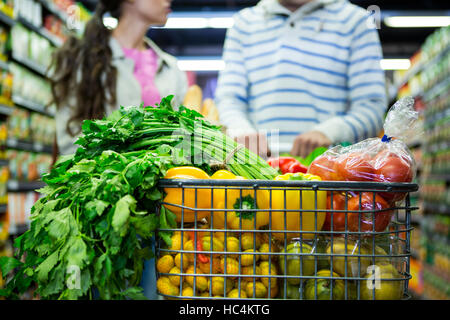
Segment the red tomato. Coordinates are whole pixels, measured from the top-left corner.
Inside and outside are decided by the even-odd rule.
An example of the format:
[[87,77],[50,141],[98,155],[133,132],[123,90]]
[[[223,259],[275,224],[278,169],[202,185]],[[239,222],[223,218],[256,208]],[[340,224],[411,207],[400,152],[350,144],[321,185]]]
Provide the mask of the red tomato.
[[340,156],[337,160],[335,164],[335,170],[339,180],[350,181],[372,181],[373,179],[374,170],[369,161],[368,157],[362,154],[354,152],[355,153],[344,154]]
[[[357,195],[348,200],[348,210],[351,211],[376,211],[367,213],[357,212],[348,212],[348,230],[353,231],[370,232],[374,230],[376,232],[383,232],[387,227],[391,219],[392,211],[378,211],[376,210],[388,209],[390,206],[387,201],[377,194],[375,196],[375,207],[374,204],[373,192],[363,192],[361,195],[361,206],[360,203],[360,195]],[[360,230],[359,227],[359,222],[360,224]]]
[[[412,161],[404,157],[398,156],[392,153],[380,152],[375,158],[373,162],[374,166],[374,181],[381,182],[389,182],[404,183],[411,182],[413,178]],[[392,192],[387,192],[381,194],[385,199],[391,202],[396,201],[402,200],[406,195],[406,193]]]
[[[326,216],[324,224],[321,230],[327,231],[331,231],[331,222],[333,217],[333,231],[345,231],[345,227],[346,213],[344,212],[338,212],[334,211],[335,210],[345,210],[345,195],[338,193],[333,193],[333,207],[333,211],[328,211],[326,212]],[[331,209],[331,195],[328,195],[327,200],[327,209]]]
[[334,170],[334,167],[336,158],[332,156],[324,155],[322,155],[315,159],[310,165],[308,169],[308,173],[310,174],[319,176],[324,181],[332,181],[337,180],[336,178],[336,174]]

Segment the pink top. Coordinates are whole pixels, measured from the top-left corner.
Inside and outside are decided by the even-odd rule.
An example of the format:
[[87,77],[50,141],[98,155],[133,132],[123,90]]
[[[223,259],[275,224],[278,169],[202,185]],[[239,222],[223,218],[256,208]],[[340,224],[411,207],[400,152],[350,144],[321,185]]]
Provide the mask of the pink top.
[[124,53],[126,57],[131,59],[135,62],[134,75],[139,82],[141,86],[142,96],[142,100],[145,106],[155,106],[155,103],[159,103],[161,100],[160,94],[155,84],[154,78],[156,74],[157,68],[157,61],[158,57],[155,51],[150,48],[146,50],[131,49],[127,48],[123,48]]

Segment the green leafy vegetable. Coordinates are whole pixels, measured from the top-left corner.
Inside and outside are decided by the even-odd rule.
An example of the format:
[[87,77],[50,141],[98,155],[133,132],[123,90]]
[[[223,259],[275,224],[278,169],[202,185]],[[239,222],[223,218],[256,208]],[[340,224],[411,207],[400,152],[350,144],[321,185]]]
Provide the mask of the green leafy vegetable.
[[76,143],[80,146],[74,155],[61,157],[49,173],[42,177],[47,186],[39,190],[43,196],[32,206],[30,230],[17,238],[14,245],[18,250],[15,258],[0,258],[0,267],[5,278],[10,275],[5,288],[0,291],[0,295],[10,298],[17,298],[33,285],[37,284],[36,294],[42,299],[140,299],[144,298],[140,284],[145,260],[153,256],[151,240],[157,228],[160,239],[170,245],[170,232],[166,230],[176,227],[175,215],[159,205],[164,194],[158,187],[158,182],[172,166],[193,165],[212,173],[212,165],[230,160],[224,164],[234,173],[250,179],[271,179],[278,173],[263,160],[245,148],[239,149],[236,142],[222,133],[219,128],[208,123],[196,112],[182,106],[175,112],[170,105],[173,96],[163,98],[158,108],[122,107],[104,120],[85,120],[82,125],[82,134]]

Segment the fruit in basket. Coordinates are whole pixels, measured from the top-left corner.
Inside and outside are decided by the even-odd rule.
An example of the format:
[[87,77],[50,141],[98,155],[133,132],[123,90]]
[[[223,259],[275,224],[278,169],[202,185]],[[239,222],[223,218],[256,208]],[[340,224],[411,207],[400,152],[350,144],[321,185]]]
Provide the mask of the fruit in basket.
[[245,288],[247,296],[251,298],[266,298],[268,293],[267,289],[262,282],[256,281],[255,282],[251,281],[247,283]]
[[253,277],[241,277],[241,281],[252,281],[255,279],[257,280],[261,278],[257,277],[252,276],[254,275],[262,275],[261,268],[258,264],[254,268],[252,264],[251,266],[247,266],[241,267],[241,275],[249,275]]
[[[213,192],[213,208],[216,210],[213,214],[213,226],[216,228],[224,228],[225,220],[226,215],[226,225],[232,229],[243,229],[247,230],[256,229],[269,224],[269,215],[267,211],[250,211],[250,210],[261,209],[265,210],[269,208],[269,192],[265,190],[234,189],[233,188],[227,189],[216,188]],[[219,170],[212,175],[212,179],[245,179],[225,170]],[[219,209],[235,209],[240,211],[228,211],[225,213]],[[247,211],[244,209],[251,209]]]
[[[405,155],[400,156],[386,150],[385,150],[378,153],[374,158],[372,162],[375,169],[375,176],[374,181],[381,182],[390,182],[405,183],[412,182],[413,176],[413,160]],[[387,201],[394,202],[402,200],[407,194],[403,192],[384,192],[380,193]]]
[[171,240],[171,246],[168,248],[171,250],[180,250],[182,242],[183,242],[183,244],[187,241],[188,241],[187,237],[186,237],[183,232],[183,240],[181,232],[177,231],[172,235]]
[[179,287],[173,285],[167,276],[163,276],[159,278],[158,279],[156,284],[158,292],[164,295],[170,295],[175,296],[179,295]]
[[322,277],[329,277],[338,278],[339,276],[338,274],[329,270],[321,270],[317,272],[316,276],[318,279],[310,279],[306,282],[305,291],[305,298],[308,300],[343,300],[345,297],[345,292],[344,281],[339,279],[326,279],[324,278],[320,279]]
[[220,267],[223,274],[231,275],[235,275],[239,274],[239,263],[235,259],[228,257],[227,258],[223,257],[222,257],[220,261]]
[[319,176],[324,181],[333,181],[338,180],[335,170],[335,164],[337,157],[330,155],[321,155],[314,160],[310,165],[308,169],[307,173]]
[[221,271],[220,262],[220,258],[218,257],[213,257],[212,260],[209,261],[205,263],[199,262],[197,262],[197,265],[203,273],[208,274],[219,274]]
[[[180,276],[178,275],[170,275],[168,276],[171,283],[175,286],[179,286],[180,284]],[[168,272],[171,274],[180,274],[181,272],[179,268],[175,266]]]
[[[299,300],[300,298],[300,287],[297,285],[290,285],[289,283],[287,284],[286,285],[286,296],[288,299],[292,299]],[[284,294],[283,296],[280,298],[284,298]],[[283,285],[282,288],[284,288]]]
[[[366,257],[357,257],[360,255],[367,255],[372,253],[366,247],[357,242],[346,240],[342,238],[334,238],[332,247],[330,243],[327,247],[326,252],[330,261],[330,266],[332,263],[333,271],[343,277],[347,276],[352,277],[364,276],[370,263],[370,258]],[[347,260],[347,263],[344,261]]]
[[264,261],[260,263],[261,276],[262,275],[270,275],[270,277],[261,277],[260,280],[266,287],[267,288],[269,287],[269,283],[272,288],[277,286],[278,279],[274,276],[277,276],[277,269],[274,263],[271,264],[270,265],[268,261]]
[[[218,239],[214,237],[211,238],[210,236],[204,236],[201,241],[202,241],[202,247],[204,251],[218,251],[220,252],[224,250],[224,246],[222,242]],[[211,244],[212,242],[212,246],[211,248]],[[208,254],[206,253],[206,255],[210,255]]]
[[[227,237],[226,242],[226,251],[229,252],[239,252],[239,245],[240,247],[239,241],[240,240],[235,237]],[[227,254],[227,256],[233,258],[237,258],[237,255],[231,254]]]
[[[163,188],[166,195],[163,201],[164,203],[164,207],[172,212],[176,215],[176,221],[180,223],[183,218],[183,222],[194,222],[195,220],[199,221],[210,216],[210,212],[206,211],[201,211],[190,209],[191,208],[204,209],[211,208],[211,190],[207,188],[184,188],[186,189],[175,187],[173,188]],[[210,176],[200,168],[185,166],[170,168],[164,177],[164,179],[210,179]],[[182,209],[183,204],[186,208]]]
[[[390,264],[377,264],[372,268],[373,272],[366,275],[366,280],[362,281],[361,286],[361,299],[366,300],[398,300],[402,298],[403,292],[404,281],[402,276],[395,267]],[[384,279],[398,279],[396,280],[382,280]]]
[[232,290],[227,294],[228,299],[229,298],[240,298],[244,299],[248,297],[247,296],[246,292],[242,287],[240,291],[236,288]]
[[258,233],[254,233],[244,232],[246,233],[242,233],[240,240],[241,240],[241,249],[245,251],[246,250],[253,249],[257,250],[260,246],[261,244],[261,240],[259,235],[258,237]]
[[[281,251],[283,253],[289,253],[289,255],[283,255],[279,257],[279,262],[280,270],[281,274],[300,277],[301,276],[309,276],[313,275],[315,266],[314,258],[311,254],[313,253],[313,248],[309,245],[303,242],[296,241],[288,245],[286,249]],[[288,282],[291,284],[299,284],[301,279],[299,278],[288,278]],[[287,265],[287,268],[284,266]]]
[[[233,280],[228,277],[222,277],[216,276],[218,277],[212,277],[211,280],[211,289],[212,295],[220,296],[224,296],[224,290],[226,290],[225,293],[229,293],[234,287],[234,285]],[[208,282],[208,291],[210,287],[210,285],[209,280]],[[225,286],[225,278],[226,280],[226,289]]]
[[169,273],[170,271],[174,266],[174,260],[172,256],[167,254],[162,256],[157,260],[157,262],[156,267],[158,272],[163,273]]
[[188,268],[189,264],[189,259],[187,255],[188,254],[177,253],[175,256],[174,260],[175,266],[179,268],[181,270],[185,270]]
[[381,210],[389,209],[390,205],[379,195],[371,192],[363,192],[360,194],[356,194],[355,196],[348,200],[348,211],[372,211],[376,210],[376,212],[369,212],[365,213],[359,212],[348,212],[348,230],[356,232],[381,232],[386,229],[390,222],[392,214],[392,210],[380,211]]
[[[264,253],[276,253],[277,251],[277,249],[275,245],[271,243],[269,245],[268,241],[267,243],[262,243],[258,250],[259,252]],[[276,260],[278,256],[274,254],[269,254],[265,255],[260,255],[260,260],[263,261],[268,261],[269,259],[272,261]]]
[[[334,231],[345,231],[346,219],[346,212],[339,212],[341,210],[345,210],[345,206],[346,196],[343,194],[334,192],[332,196],[329,194],[327,197],[327,209],[331,209],[328,212],[327,210],[325,220],[323,225],[322,230],[327,231],[333,230]],[[331,197],[333,200],[331,203]],[[338,209],[339,211],[333,211]]]
[[[322,210],[326,209],[326,201],[327,195],[326,191],[302,190],[295,188],[279,189],[275,188],[272,192],[272,209],[277,210],[272,212],[272,230],[305,231],[320,231],[325,220],[325,213],[313,210]],[[309,174],[297,173],[290,173],[278,176],[273,180],[281,181],[294,180],[321,181],[320,177]],[[293,238],[300,237],[299,233],[272,232],[274,238],[284,242],[285,236],[288,241]],[[310,239],[314,237],[314,233],[302,233],[303,239]],[[283,210],[299,210],[297,211],[281,211]]]
[[370,158],[366,154],[357,152],[350,153],[346,153],[338,157],[335,163],[334,170],[335,168],[336,176],[337,180],[348,181],[372,181],[374,177],[374,169],[370,163]]
[[194,296],[194,292],[192,287],[188,286],[183,286],[182,293],[181,291],[181,296],[188,297],[192,297]]
[[195,282],[195,286],[196,290],[201,291],[202,291],[206,290],[208,286],[207,282],[207,278],[204,276],[200,276],[203,274],[201,270],[199,268],[195,269],[193,265],[187,269],[186,273],[189,274],[193,274],[192,276],[188,275],[184,276],[185,281],[192,287],[194,287],[194,280]]
[[248,249],[243,252],[247,254],[243,254],[242,253],[240,263],[241,261],[241,266],[249,266],[257,263],[259,259],[259,255],[255,254],[255,250],[253,249]]

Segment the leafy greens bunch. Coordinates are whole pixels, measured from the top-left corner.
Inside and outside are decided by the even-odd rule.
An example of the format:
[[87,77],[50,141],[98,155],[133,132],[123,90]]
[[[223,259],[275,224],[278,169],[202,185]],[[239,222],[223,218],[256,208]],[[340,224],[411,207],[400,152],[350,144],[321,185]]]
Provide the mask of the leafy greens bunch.
[[[0,297],[17,298],[35,284],[37,293],[41,299],[145,299],[140,284],[145,260],[153,257],[152,238],[157,228],[167,229],[176,227],[175,215],[158,204],[164,196],[157,183],[170,167],[184,165],[195,165],[212,174],[212,163],[226,163],[229,170],[250,179],[272,179],[277,173],[265,161],[244,148],[239,149],[235,141],[223,134],[219,128],[205,121],[199,113],[181,106],[177,112],[170,105],[171,95],[161,101],[158,108],[122,107],[106,119],[83,121],[82,135],[76,143],[81,146],[74,155],[61,157],[49,173],[42,178],[47,185],[38,191],[43,195],[32,207],[30,229],[15,240],[16,258],[0,257],[0,266],[3,276],[9,278],[6,287],[0,291]],[[171,236],[166,231],[157,234],[169,245]]]

